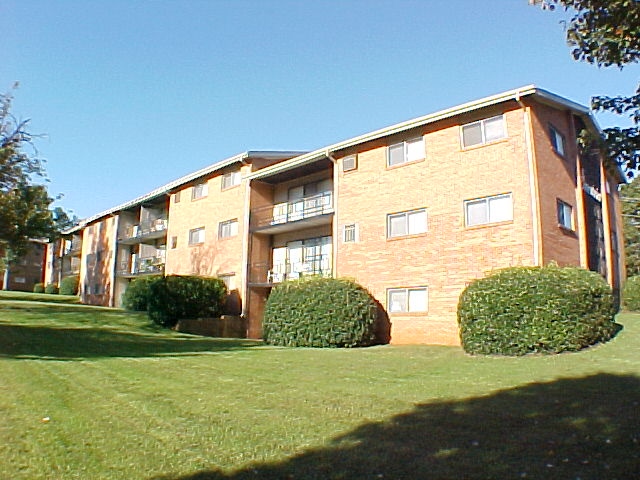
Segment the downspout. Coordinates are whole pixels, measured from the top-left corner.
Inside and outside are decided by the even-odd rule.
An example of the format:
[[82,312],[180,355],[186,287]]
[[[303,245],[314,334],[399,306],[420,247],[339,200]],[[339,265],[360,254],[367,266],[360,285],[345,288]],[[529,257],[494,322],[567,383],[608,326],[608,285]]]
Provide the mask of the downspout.
[[249,295],[248,278],[250,274],[251,266],[249,262],[250,225],[251,189],[250,184],[252,180],[247,180],[245,183],[245,191],[244,214],[243,225],[245,226],[242,256],[242,266],[243,268],[240,288],[242,293],[242,307],[241,316],[246,319],[249,313],[247,310],[249,299]]
[[334,214],[332,224],[332,278],[338,278],[337,261],[337,252],[339,231],[337,218],[338,216],[338,188],[339,174],[338,162],[331,151],[327,149],[326,153],[326,157],[333,162],[333,189],[332,198]]
[[541,266],[543,261],[541,248],[540,235],[541,228],[540,221],[540,205],[539,198],[538,177],[535,156],[532,145],[532,125],[530,112],[530,108],[523,103],[520,97],[520,92],[516,92],[515,97],[515,101],[519,104],[523,111],[523,117],[525,140],[526,151],[528,163],[532,224],[533,230],[532,234],[533,254],[533,266]]

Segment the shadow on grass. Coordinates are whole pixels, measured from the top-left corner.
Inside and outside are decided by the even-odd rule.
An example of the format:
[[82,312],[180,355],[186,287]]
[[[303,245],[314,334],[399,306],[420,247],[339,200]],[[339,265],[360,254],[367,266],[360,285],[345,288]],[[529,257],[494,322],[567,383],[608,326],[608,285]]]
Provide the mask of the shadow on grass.
[[393,417],[385,422],[366,424],[343,436],[335,438],[326,448],[313,449],[279,463],[263,463],[230,473],[215,470],[203,471],[186,475],[160,476],[152,480],[295,479],[560,479],[602,480],[638,478],[640,471],[640,381],[637,377],[599,374],[579,379],[562,379],[549,383],[531,384],[477,398],[416,405],[412,412]]
[[110,357],[145,357],[183,355],[244,349],[261,345],[261,342],[247,340],[219,339],[184,336],[172,338],[163,334],[123,332],[106,328],[60,328],[45,326],[14,325],[0,322],[0,357],[23,359],[73,360]]

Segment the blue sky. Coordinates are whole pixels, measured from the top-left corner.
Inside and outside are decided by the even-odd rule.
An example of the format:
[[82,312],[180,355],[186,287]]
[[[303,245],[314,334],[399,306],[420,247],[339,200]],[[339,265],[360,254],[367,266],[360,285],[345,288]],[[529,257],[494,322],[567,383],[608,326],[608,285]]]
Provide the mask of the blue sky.
[[[550,12],[529,6],[527,0],[227,0],[108,0],[0,0],[0,90],[6,92],[18,80],[13,113],[22,119],[31,118],[31,131],[48,135],[36,143],[42,156],[46,158],[51,194],[65,194],[59,203],[84,218],[133,198],[188,173],[247,150],[310,150],[448,107],[532,83],[585,105],[593,94],[631,94],[636,87],[640,68],[601,69],[574,61],[565,43],[561,12]],[[602,126],[628,124],[612,116],[598,118]]]

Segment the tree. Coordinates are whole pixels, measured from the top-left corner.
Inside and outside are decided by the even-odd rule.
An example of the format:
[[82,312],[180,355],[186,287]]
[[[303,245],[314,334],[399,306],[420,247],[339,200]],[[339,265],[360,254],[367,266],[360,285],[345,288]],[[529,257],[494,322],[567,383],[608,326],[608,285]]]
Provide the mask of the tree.
[[[617,67],[621,69],[626,65],[638,62],[640,58],[640,1],[636,0],[530,0],[530,3],[539,4],[544,9],[553,10],[557,4],[573,14],[567,26],[566,37],[574,58],[579,61],[585,61],[599,67]],[[627,174],[631,178],[640,166],[640,82],[632,96],[596,96],[592,98],[592,109],[596,111],[608,111],[620,115],[629,116],[633,125],[627,128],[613,127],[603,129],[603,139],[597,139],[599,146],[608,158],[627,170]]]
[[11,113],[11,104],[14,97],[10,94],[0,94],[0,269],[9,267],[14,260],[25,254],[30,238],[42,238],[53,239],[62,229],[70,227],[73,222],[60,206],[50,210],[54,199],[49,196],[45,185],[35,183],[35,179],[46,180],[43,162],[38,156],[33,143],[36,137],[27,130],[29,120],[18,121]]
[[632,182],[621,187],[621,193],[624,238],[626,257],[626,273],[628,278],[635,276],[640,275],[640,180],[637,179]]

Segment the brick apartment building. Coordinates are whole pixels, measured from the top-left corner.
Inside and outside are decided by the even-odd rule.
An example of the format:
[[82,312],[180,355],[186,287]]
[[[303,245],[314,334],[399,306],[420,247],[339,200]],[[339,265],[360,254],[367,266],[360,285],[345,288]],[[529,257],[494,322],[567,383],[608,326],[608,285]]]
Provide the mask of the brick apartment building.
[[620,287],[624,273],[618,186],[625,178],[617,166],[606,164],[596,151],[580,153],[576,135],[584,128],[598,135],[599,130],[587,108],[536,87],[528,86],[451,108],[309,152],[246,152],[184,177],[125,204],[93,216],[68,233],[70,244],[65,255],[58,254],[60,265],[79,265],[81,295],[85,303],[116,306],[132,277],[154,273],[220,276],[241,302],[241,311],[248,320],[248,337],[260,339],[263,308],[274,283],[307,275],[350,277],[368,289],[385,309],[391,322],[391,343],[458,343],[456,309],[459,294],[468,282],[493,270],[516,265],[576,265],[600,272],[615,289]]
[[15,291],[33,292],[35,284],[43,282],[45,273],[45,257],[47,250],[47,243],[43,240],[31,239],[26,253],[5,270],[0,269],[0,278],[2,289],[6,290]]

